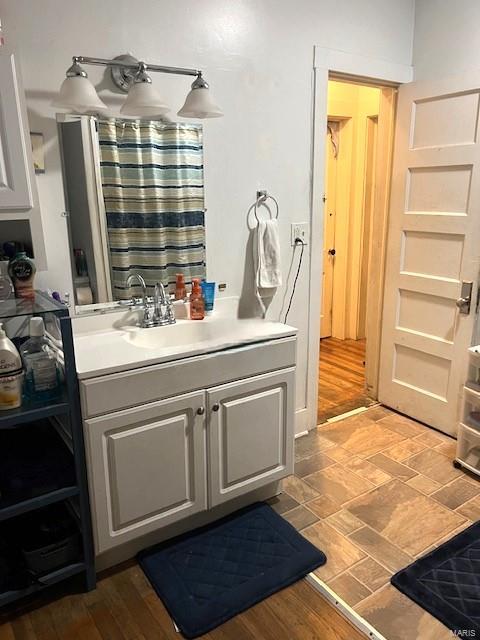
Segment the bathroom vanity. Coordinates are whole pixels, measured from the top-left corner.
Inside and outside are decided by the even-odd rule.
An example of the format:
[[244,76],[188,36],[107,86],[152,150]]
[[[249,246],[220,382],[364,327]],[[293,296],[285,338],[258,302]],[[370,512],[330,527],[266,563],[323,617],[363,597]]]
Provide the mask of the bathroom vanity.
[[[189,284],[193,278],[206,279],[203,131],[201,125],[153,120],[132,121],[81,115],[58,116],[71,246],[75,314],[72,321],[86,451],[97,569],[102,569],[133,556],[138,550],[206,523],[253,502],[268,498],[280,492],[280,480],[293,472],[294,409],[296,330],[283,324],[254,319],[238,320],[238,299],[217,298],[214,314],[200,321],[187,320],[183,301],[171,310],[167,294],[180,273]],[[155,148],[155,163],[169,171],[146,172],[151,152]],[[255,310],[257,303],[253,296],[247,306]],[[112,161],[120,167],[112,178]],[[147,201],[144,197],[144,185],[150,189]],[[120,157],[110,157],[113,146]],[[129,308],[133,296],[137,308]],[[137,161],[133,164],[132,143]],[[125,138],[130,144],[116,144]]]
[[144,329],[133,326],[130,312],[121,311],[93,317],[73,319],[77,368],[82,408],[93,525],[98,568],[104,568],[132,556],[144,547],[205,523],[247,504],[279,493],[279,480],[293,472],[295,363],[296,357],[296,330],[283,324],[258,320],[240,320],[217,313],[203,321],[178,320],[175,325]]

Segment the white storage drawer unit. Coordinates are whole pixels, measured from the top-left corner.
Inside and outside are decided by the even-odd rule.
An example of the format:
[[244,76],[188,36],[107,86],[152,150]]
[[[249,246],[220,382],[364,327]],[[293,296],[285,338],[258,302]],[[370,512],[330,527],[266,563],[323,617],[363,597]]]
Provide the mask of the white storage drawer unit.
[[468,385],[475,390],[480,391],[480,346],[474,346],[469,348],[469,362],[468,381]]
[[466,387],[464,387],[461,420],[462,423],[470,427],[480,430],[480,392],[475,391],[470,387],[468,382]]
[[471,428],[464,424],[460,423],[459,427],[457,449],[457,460],[464,466],[475,473],[480,474],[480,431]]
[[476,474],[480,476],[480,346],[469,347],[469,367],[468,380],[463,389],[463,398],[459,426],[458,424],[456,458],[454,462],[454,466],[459,467],[464,467]]

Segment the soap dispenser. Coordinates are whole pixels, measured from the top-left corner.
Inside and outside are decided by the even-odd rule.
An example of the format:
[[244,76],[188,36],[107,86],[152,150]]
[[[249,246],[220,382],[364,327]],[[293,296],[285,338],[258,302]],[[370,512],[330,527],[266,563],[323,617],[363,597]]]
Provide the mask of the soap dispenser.
[[192,291],[190,297],[190,318],[193,320],[203,320],[205,316],[205,305],[199,278],[192,278]]

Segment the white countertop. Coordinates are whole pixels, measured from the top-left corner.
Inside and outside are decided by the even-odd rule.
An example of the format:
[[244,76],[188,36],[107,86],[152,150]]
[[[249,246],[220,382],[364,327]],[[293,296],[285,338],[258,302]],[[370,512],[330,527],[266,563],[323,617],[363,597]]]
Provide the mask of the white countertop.
[[179,320],[173,325],[143,329],[133,325],[142,312],[119,311],[97,316],[80,317],[72,319],[77,374],[80,379],[85,379],[214,352],[243,345],[296,335],[297,331],[294,327],[257,318],[241,319],[228,314],[228,307],[224,307],[200,321]]

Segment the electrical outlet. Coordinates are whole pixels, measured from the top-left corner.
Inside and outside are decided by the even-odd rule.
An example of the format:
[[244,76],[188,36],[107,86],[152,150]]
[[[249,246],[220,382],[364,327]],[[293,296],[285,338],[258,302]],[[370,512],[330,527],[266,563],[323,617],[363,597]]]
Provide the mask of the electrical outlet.
[[297,222],[291,224],[291,245],[294,246],[297,238],[303,241],[304,245],[308,244],[309,223],[305,222],[301,223]]

